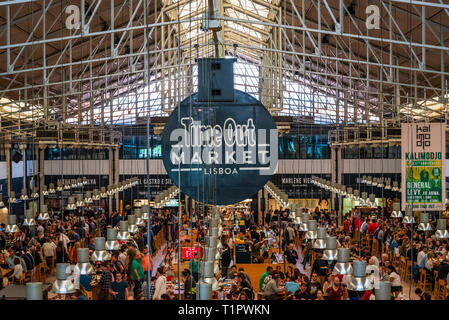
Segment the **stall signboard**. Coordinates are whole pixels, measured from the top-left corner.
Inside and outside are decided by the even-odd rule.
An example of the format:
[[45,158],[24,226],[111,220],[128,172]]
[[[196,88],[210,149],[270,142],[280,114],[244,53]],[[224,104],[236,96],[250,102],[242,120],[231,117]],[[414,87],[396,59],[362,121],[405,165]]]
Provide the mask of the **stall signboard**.
[[275,172],[277,168],[278,156],[278,133],[275,122],[266,108],[257,100],[251,96],[235,89],[235,100],[231,102],[198,102],[196,93],[185,100],[172,112],[167,121],[162,136],[162,155],[164,166],[169,176],[182,192],[202,203],[217,205],[224,205],[236,203],[251,197],[261,189]]
[[445,198],[444,194],[446,186],[445,173],[445,129],[446,125],[443,123],[402,123],[402,148],[401,163],[402,185],[402,209],[411,208],[415,211],[431,210],[440,211],[445,209],[444,202]]
[[193,258],[194,254],[197,253],[199,258],[201,258],[201,248],[199,247],[182,247],[182,259],[189,259]]

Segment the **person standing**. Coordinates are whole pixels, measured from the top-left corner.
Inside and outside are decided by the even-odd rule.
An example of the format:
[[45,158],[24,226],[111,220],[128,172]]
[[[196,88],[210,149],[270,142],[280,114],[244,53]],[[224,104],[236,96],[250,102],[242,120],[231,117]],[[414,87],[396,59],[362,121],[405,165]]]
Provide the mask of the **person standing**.
[[109,270],[107,261],[106,263],[105,261],[101,266],[102,274],[99,282],[100,290],[99,296],[99,300],[108,300],[111,287],[113,280],[113,276],[111,271]]
[[153,299],[156,300],[161,300],[161,296],[166,293],[167,289],[167,288],[166,284],[167,280],[164,274],[163,267],[158,267],[156,275],[157,278],[155,286],[155,290],[153,295]]
[[137,291],[141,289],[142,287],[142,282],[144,278],[144,272],[141,263],[142,254],[138,251],[137,251],[131,263],[131,277],[133,281],[134,285],[134,295],[136,296]]
[[295,244],[291,243],[288,245],[288,249],[284,252],[284,256],[285,256],[288,263],[294,268],[296,267],[296,263],[298,258],[298,254],[297,253],[294,249],[294,245]]
[[129,291],[128,289],[129,287],[128,283],[124,280],[123,281],[123,276],[121,272],[117,272],[116,275],[116,280],[112,282],[110,292],[112,296],[113,296],[115,300],[126,300],[128,299]]
[[189,268],[196,283],[197,281],[198,283],[199,275],[199,264],[198,253],[194,252],[194,257],[190,260],[189,264]]
[[224,244],[223,247],[223,249],[221,257],[222,277],[225,277],[228,273],[228,269],[230,264],[232,260],[230,249],[228,245],[229,244]]

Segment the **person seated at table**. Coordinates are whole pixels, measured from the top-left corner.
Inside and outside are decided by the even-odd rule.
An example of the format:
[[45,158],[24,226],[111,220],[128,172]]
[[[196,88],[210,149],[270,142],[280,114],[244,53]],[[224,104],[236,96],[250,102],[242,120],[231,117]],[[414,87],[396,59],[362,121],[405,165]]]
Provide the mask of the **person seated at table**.
[[267,300],[282,300],[287,290],[286,288],[280,288],[281,279],[279,273],[276,272],[272,274],[272,279],[268,282],[264,288],[264,298]]
[[300,287],[298,282],[294,281],[292,277],[287,277],[287,282],[285,283],[285,287],[287,291],[291,293],[293,295],[298,291]]
[[243,272],[239,272],[236,277],[237,287],[240,292],[246,288],[249,290],[250,295],[250,299],[253,299],[254,295],[251,285],[246,276]]
[[238,273],[237,271],[237,267],[236,265],[232,265],[231,267],[231,271],[228,273],[227,278],[230,279],[235,279],[235,277],[236,277]]
[[309,300],[311,296],[310,291],[308,288],[307,284],[304,282],[302,282],[300,287],[298,291],[295,293],[294,298],[297,300]]
[[12,273],[10,277],[11,280],[18,280],[22,277],[23,273],[23,268],[20,262],[19,258],[14,258],[14,267]]

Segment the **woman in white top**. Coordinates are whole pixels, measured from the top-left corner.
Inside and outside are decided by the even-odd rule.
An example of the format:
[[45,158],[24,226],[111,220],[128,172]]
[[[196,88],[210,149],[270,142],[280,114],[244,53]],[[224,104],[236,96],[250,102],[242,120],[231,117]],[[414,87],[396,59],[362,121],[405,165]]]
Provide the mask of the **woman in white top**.
[[385,268],[387,268],[387,272],[389,273],[388,277],[390,282],[391,282],[391,291],[392,293],[401,292],[402,290],[401,280],[399,275],[394,268],[395,267],[389,266]]
[[17,258],[15,258],[14,261],[14,267],[13,272],[11,276],[11,278],[16,278],[14,279],[18,280],[22,277],[23,273],[23,268],[21,264],[19,259]]

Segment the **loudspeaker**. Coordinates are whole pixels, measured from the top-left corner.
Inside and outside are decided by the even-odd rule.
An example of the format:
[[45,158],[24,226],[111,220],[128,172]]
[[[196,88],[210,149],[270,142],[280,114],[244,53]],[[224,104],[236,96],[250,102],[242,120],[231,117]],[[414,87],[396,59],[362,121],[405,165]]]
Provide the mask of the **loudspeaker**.
[[15,163],[19,163],[22,159],[23,157],[21,153],[17,150],[13,149],[12,152],[11,158]]

